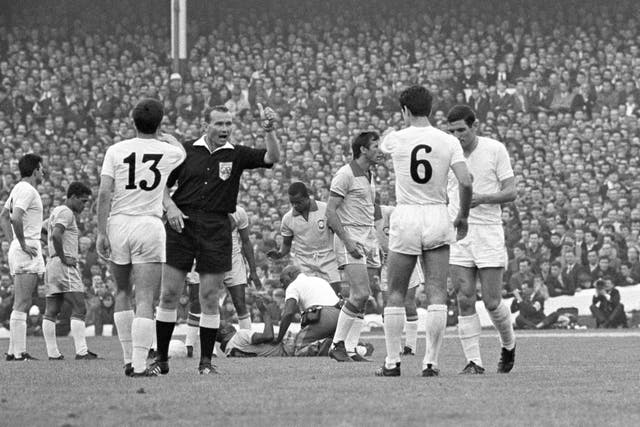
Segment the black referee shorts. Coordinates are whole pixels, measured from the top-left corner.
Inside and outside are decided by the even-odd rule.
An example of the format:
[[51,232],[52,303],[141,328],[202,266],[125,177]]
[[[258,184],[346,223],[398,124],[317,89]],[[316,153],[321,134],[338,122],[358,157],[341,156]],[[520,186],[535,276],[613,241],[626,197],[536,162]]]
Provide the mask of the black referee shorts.
[[183,271],[190,271],[195,260],[197,273],[223,273],[231,270],[232,260],[232,249],[231,224],[228,214],[214,213],[199,212],[184,212],[189,218],[184,219],[184,227],[181,234],[176,232],[166,223],[166,264]]

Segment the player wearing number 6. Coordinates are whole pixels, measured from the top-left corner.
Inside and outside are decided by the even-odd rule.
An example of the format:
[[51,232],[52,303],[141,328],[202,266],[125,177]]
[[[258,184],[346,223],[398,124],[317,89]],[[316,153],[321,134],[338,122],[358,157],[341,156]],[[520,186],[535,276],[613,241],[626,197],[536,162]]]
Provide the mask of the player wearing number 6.
[[457,230],[457,240],[465,238],[472,193],[472,185],[461,147],[456,138],[431,126],[428,119],[432,105],[432,96],[423,86],[412,86],[400,94],[400,105],[406,128],[386,135],[381,144],[382,151],[391,155],[396,179],[396,193],[397,205],[390,219],[388,268],[389,294],[387,304],[384,310],[384,325],[387,355],[383,365],[375,374],[379,376],[400,376],[401,336],[405,319],[404,299],[417,258],[421,255],[427,299],[426,353],[423,363],[422,376],[438,376],[438,356],[445,331],[447,316],[447,300],[446,283],[449,259],[449,245],[456,240],[447,208],[447,184],[448,172],[451,168],[459,182],[460,211],[453,224]]
[[[98,198],[98,228],[97,249],[100,256],[109,260],[110,269],[117,286],[114,320],[123,350],[126,376],[156,376],[161,371],[156,364],[146,366],[146,358],[154,335],[153,308],[154,295],[158,292],[161,283],[162,265],[165,261],[165,230],[162,222],[164,193],[169,175],[186,157],[185,150],[176,139],[166,134],[158,135],[158,130],[163,117],[163,106],[158,100],[147,99],[139,101],[131,113],[137,132],[137,137],[114,144],[107,150],[101,172],[101,180]],[[134,282],[136,308],[135,317],[131,304],[131,293]]]

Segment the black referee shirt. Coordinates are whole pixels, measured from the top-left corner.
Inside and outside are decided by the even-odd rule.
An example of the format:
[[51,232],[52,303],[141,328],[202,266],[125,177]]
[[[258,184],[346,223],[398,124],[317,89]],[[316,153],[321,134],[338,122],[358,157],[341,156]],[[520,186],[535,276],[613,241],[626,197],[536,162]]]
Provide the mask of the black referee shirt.
[[185,161],[171,173],[167,184],[170,188],[177,182],[178,186],[172,197],[178,208],[184,212],[193,211],[202,211],[216,213],[235,213],[241,175],[244,170],[264,167],[269,169],[273,165],[264,162],[266,149],[255,149],[239,145],[227,144],[210,152],[203,136],[197,140],[183,144],[187,153]]

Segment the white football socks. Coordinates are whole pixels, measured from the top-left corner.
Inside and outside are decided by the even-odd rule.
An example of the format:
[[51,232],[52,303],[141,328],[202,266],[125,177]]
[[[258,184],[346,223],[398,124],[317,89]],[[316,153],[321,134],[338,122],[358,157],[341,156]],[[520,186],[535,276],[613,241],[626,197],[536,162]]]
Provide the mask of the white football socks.
[[22,354],[26,352],[26,341],[27,319],[27,313],[13,310],[10,316],[10,347],[13,346],[13,354],[16,358],[20,358]]
[[345,341],[349,333],[356,318],[356,314],[350,312],[346,312],[344,306],[339,315],[335,335],[334,333],[333,343],[337,343],[341,341]]
[[250,329],[252,324],[250,315],[246,314],[245,316],[241,317],[238,318],[239,325],[239,329],[249,330]]
[[482,367],[482,361],[480,351],[480,345],[479,340],[481,332],[481,325],[479,315],[476,313],[469,316],[458,316],[458,332],[462,348],[467,362],[473,362],[478,366]]
[[146,361],[155,333],[155,324],[154,320],[146,318],[137,317],[133,319],[131,331],[132,355],[132,366],[135,373],[142,373],[147,368]]
[[447,306],[442,304],[436,304],[428,306],[426,317],[426,352],[423,361],[423,369],[427,368],[427,364],[431,364],[435,369],[438,365],[438,358],[443,341],[443,339],[446,327],[447,315]]
[[385,341],[387,354],[385,360],[385,365],[387,369],[392,369],[396,367],[396,363],[400,361],[400,354],[402,350],[401,345],[401,336],[405,321],[405,311],[404,307],[384,307],[384,327]]
[[45,341],[48,357],[53,358],[57,358],[61,355],[58,348],[57,343],[55,327],[56,323],[46,318],[43,318],[42,326],[43,334]]
[[491,320],[500,335],[501,345],[508,350],[512,350],[515,346],[515,336],[513,326],[511,320],[511,314],[509,309],[505,303],[501,301],[498,307],[492,311],[488,311]]
[[133,310],[126,310],[128,311],[114,312],[114,321],[123,352],[124,363],[127,364],[132,362],[132,325],[134,317],[134,313]]
[[404,325],[405,329],[405,346],[409,347],[415,354],[417,347],[418,319],[414,320],[406,320]]
[[77,355],[83,356],[87,354],[88,350],[86,339],[86,329],[84,320],[76,319],[71,317],[70,326],[70,332],[74,342],[75,350]]
[[199,327],[195,326],[187,325],[187,329],[185,343],[186,346],[190,346],[194,347],[195,343],[196,343],[199,331]]
[[364,325],[364,318],[359,316],[354,319],[351,328],[345,340],[345,347],[349,355],[352,356],[356,354],[356,348],[359,341],[362,329]]

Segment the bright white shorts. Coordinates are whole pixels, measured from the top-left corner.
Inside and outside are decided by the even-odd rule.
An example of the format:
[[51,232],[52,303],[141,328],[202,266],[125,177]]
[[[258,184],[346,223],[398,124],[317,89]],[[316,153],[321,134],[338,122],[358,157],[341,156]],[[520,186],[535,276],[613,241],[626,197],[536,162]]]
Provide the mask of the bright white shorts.
[[109,218],[107,233],[111,247],[111,261],[118,265],[153,263],[163,263],[166,259],[166,235],[164,226],[160,218],[152,216],[141,216],[117,215]]
[[[424,276],[421,265],[421,261],[418,259],[415,267],[410,278],[408,289],[416,288],[422,284],[424,284]],[[381,271],[380,284],[381,291],[386,292],[388,291],[388,284],[387,267],[386,263],[382,267]]]
[[344,226],[345,231],[355,242],[360,252],[363,256],[360,258],[354,258],[349,254],[340,238],[334,234],[334,251],[336,255],[337,263],[340,268],[350,264],[360,264],[365,265],[369,268],[380,268],[381,264],[379,247],[374,226]]
[[45,265],[40,242],[39,240],[24,240],[27,246],[35,247],[38,253],[36,256],[32,257],[21,249],[20,243],[16,240],[12,240],[8,253],[8,261],[11,275],[22,274],[43,274],[45,271]]
[[232,256],[232,270],[226,272],[224,276],[224,285],[227,287],[231,287],[240,285],[247,284],[247,276],[246,267],[242,255],[236,254]]
[[55,257],[50,259],[46,266],[46,273],[45,277],[46,289],[46,295],[49,296],[55,294],[70,292],[84,292],[84,287],[78,267],[71,267],[63,264],[60,257]]
[[506,250],[503,226],[499,224],[470,224],[467,236],[463,239],[451,245],[450,252],[450,264],[465,267],[489,268],[496,267],[505,267],[506,257]]
[[397,253],[409,255],[420,255],[423,251],[435,249],[452,243],[455,239],[454,229],[448,213],[447,206],[442,204],[434,205],[398,205],[391,214],[389,236],[389,250]]
[[302,273],[316,277],[322,278],[330,283],[336,283],[342,281],[335,254],[332,251],[326,254],[322,254],[316,253],[310,256],[308,255],[301,255],[296,253],[292,258],[294,264],[300,268]]

